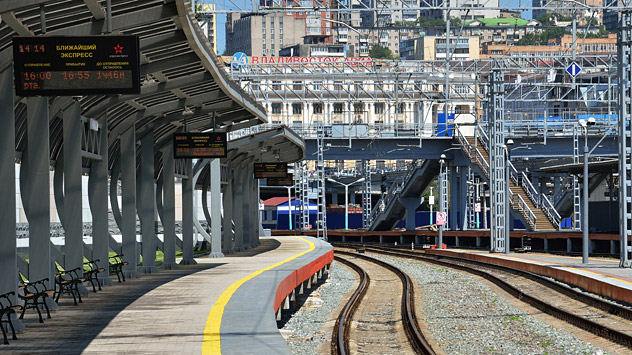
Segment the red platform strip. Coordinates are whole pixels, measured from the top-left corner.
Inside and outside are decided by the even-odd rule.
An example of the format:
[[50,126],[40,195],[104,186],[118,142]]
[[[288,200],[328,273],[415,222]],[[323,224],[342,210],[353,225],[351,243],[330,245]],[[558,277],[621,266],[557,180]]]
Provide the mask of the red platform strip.
[[[590,292],[608,297],[617,300],[625,302],[632,303],[632,290],[624,288],[599,280],[582,275],[559,268],[555,268],[531,263],[527,263],[516,260],[501,258],[489,257],[485,255],[466,253],[461,253],[435,249],[435,250],[425,252],[431,254],[438,254],[458,257],[500,265],[534,273],[540,275],[551,277],[555,279],[584,289]],[[575,269],[583,270],[580,267]],[[590,270],[584,270],[590,272]]]
[[316,273],[328,264],[332,263],[334,254],[333,250],[331,250],[308,264],[293,272],[280,282],[275,294],[274,307],[276,313],[285,299],[296,287]]

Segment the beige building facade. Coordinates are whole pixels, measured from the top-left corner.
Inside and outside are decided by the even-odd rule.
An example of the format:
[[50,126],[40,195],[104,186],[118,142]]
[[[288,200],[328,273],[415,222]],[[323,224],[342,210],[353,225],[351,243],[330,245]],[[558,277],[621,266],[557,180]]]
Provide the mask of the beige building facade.
[[250,56],[278,56],[279,51],[285,47],[303,43],[305,35],[305,20],[288,16],[283,13],[271,13],[263,15],[255,14],[250,14],[243,16],[238,13],[227,14],[226,31],[226,55],[232,55],[237,52],[242,52]]

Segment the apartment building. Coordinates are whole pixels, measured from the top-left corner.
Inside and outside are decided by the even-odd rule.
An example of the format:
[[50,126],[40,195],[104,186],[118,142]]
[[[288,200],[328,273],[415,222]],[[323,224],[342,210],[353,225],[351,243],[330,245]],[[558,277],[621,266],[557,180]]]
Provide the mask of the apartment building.
[[251,14],[242,15],[238,13],[227,13],[226,32],[226,55],[232,55],[237,52],[243,52],[250,56],[277,56],[279,51],[285,47],[303,43],[306,35],[305,19],[297,18],[293,16],[289,16],[283,13]]
[[[448,49],[446,36],[423,36],[403,41],[401,45],[402,49],[401,58],[407,60],[445,60],[447,55]],[[457,37],[451,37],[449,51],[450,51],[452,60],[472,60],[479,59],[480,41],[478,36],[459,36]]]

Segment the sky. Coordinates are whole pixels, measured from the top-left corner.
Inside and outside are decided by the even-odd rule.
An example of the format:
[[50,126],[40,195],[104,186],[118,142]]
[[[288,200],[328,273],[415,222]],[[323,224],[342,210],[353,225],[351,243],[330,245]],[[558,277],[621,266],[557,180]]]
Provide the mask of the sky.
[[[238,0],[234,1],[228,0],[202,0],[202,2],[213,3],[217,4],[217,10],[235,10],[239,8],[244,9],[252,9],[251,4],[249,0]],[[216,18],[217,28],[217,43],[218,55],[222,54],[225,49],[225,30],[226,14],[217,14]],[[531,3],[531,0],[499,0],[499,6],[506,6],[517,7],[521,6],[530,7]],[[531,19],[531,11],[523,11],[522,18],[527,19]]]

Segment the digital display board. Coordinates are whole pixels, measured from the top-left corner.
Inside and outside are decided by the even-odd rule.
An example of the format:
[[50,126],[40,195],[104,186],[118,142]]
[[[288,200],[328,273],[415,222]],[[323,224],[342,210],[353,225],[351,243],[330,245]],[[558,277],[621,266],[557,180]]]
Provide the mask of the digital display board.
[[259,179],[262,178],[285,178],[288,176],[287,167],[287,163],[273,162],[275,163],[254,163],[254,170],[255,178]]
[[266,182],[267,186],[293,186],[293,174],[287,173],[287,177],[281,178],[267,178]]
[[13,37],[14,76],[15,88],[17,96],[79,96],[97,94],[131,94],[140,93],[140,76],[139,41],[137,36],[39,36],[35,37]]
[[224,132],[215,132],[213,133],[176,133],[173,135],[174,145],[174,159],[189,158],[224,158],[227,154],[227,134]]

